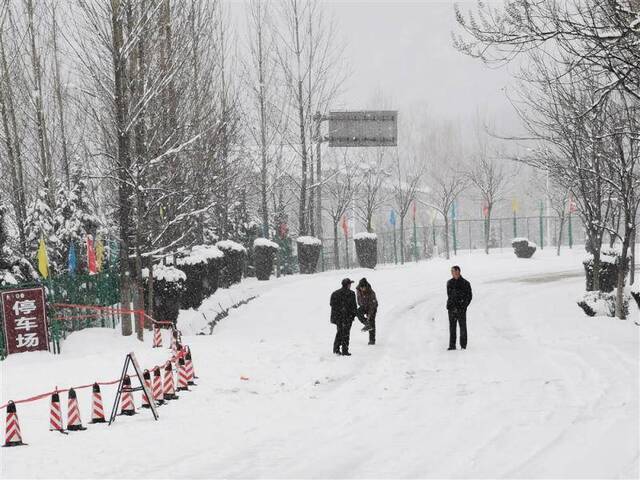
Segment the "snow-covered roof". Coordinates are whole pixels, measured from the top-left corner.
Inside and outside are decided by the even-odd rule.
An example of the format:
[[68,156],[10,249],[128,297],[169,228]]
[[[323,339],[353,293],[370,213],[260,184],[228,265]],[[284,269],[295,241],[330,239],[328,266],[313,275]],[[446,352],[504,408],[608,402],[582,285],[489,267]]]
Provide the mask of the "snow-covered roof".
[[321,245],[321,240],[315,237],[309,236],[301,236],[296,239],[297,243],[305,244],[306,245]]
[[375,240],[377,239],[377,235],[376,233],[368,232],[360,232],[353,235],[353,239],[355,240],[366,239]]
[[[153,275],[154,279],[159,280],[163,280],[169,282],[177,282],[186,280],[186,274],[181,270],[172,266],[159,264],[153,266]],[[142,268],[142,278],[149,278],[149,268]]]
[[266,238],[256,238],[253,243],[254,248],[257,247],[266,247],[270,248],[279,249],[279,245],[276,243]]
[[222,250],[233,250],[242,252],[246,252],[246,250],[244,246],[236,242],[229,240],[223,240],[218,242],[214,245],[219,249]]

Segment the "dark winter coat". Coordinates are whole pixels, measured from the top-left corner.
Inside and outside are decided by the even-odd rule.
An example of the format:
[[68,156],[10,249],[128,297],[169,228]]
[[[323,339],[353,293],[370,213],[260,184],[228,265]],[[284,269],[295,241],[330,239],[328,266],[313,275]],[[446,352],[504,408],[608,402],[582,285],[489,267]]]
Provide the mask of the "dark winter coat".
[[331,323],[337,324],[338,323],[351,322],[355,317],[357,312],[356,297],[355,293],[351,289],[343,287],[333,292],[330,299],[331,313]]
[[459,279],[451,278],[447,283],[447,310],[458,310],[462,311],[466,310],[472,299],[472,291],[470,283],[461,276]]
[[369,315],[373,315],[376,311],[378,306],[377,298],[375,292],[369,287],[364,290],[357,288],[357,302],[360,307]]

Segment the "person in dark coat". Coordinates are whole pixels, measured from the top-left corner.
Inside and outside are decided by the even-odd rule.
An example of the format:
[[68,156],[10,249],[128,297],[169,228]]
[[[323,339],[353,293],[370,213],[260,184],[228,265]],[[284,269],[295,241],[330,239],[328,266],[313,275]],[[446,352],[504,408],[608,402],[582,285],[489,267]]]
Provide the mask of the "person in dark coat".
[[461,275],[460,267],[456,265],[452,267],[451,271],[452,277],[447,283],[447,307],[449,318],[450,333],[449,350],[456,350],[456,325],[458,324],[460,328],[460,345],[462,349],[466,349],[467,343],[466,312],[469,305],[472,299],[472,291],[470,283],[465,279]]
[[330,298],[331,313],[331,317],[330,321],[336,325],[337,329],[333,349],[334,354],[350,356],[349,349],[350,331],[353,321],[357,314],[356,295],[351,289],[352,280],[346,278],[342,280],[342,288],[333,292]]
[[359,320],[364,324],[363,331],[369,331],[369,345],[375,345],[376,331],[375,321],[378,305],[377,297],[370,284],[365,277],[359,281],[356,292],[358,306],[357,315]]

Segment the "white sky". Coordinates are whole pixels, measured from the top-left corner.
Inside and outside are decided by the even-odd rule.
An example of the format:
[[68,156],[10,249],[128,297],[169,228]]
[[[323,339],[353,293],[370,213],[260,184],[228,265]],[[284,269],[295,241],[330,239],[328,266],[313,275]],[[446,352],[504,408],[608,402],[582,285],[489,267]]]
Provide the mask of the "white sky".
[[[404,1],[354,0],[325,0],[326,5],[334,15],[338,30],[347,42],[345,54],[351,67],[352,74],[346,87],[343,104],[337,107],[356,108],[370,105],[373,94],[378,89],[392,99],[392,103],[400,112],[416,104],[426,104],[430,115],[455,120],[467,120],[474,116],[477,109],[485,111],[500,125],[508,124],[515,116],[502,90],[511,81],[507,68],[491,69],[478,60],[465,56],[452,47],[451,31],[460,31],[455,20],[453,1],[441,0]],[[474,8],[475,2],[458,2],[464,8]]]

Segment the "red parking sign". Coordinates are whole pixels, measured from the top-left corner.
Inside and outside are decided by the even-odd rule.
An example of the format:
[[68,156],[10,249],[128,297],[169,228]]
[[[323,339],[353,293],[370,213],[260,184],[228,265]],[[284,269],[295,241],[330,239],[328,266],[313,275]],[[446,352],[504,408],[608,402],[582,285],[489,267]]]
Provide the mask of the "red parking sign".
[[42,287],[3,291],[1,295],[3,312],[5,341],[8,354],[49,349],[44,289]]

